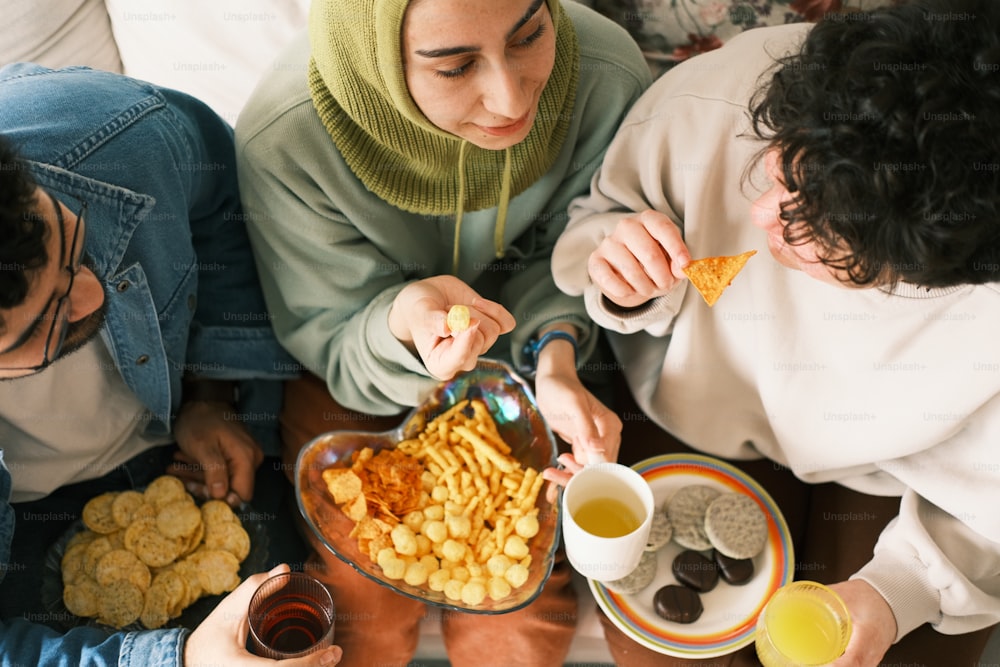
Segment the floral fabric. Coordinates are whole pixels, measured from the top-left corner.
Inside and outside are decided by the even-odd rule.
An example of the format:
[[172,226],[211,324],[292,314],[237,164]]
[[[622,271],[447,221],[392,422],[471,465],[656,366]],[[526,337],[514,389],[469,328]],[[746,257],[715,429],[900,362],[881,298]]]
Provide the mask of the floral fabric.
[[817,20],[827,13],[856,9],[869,10],[879,6],[896,3],[902,0],[588,0],[580,0],[626,28],[640,46],[654,75],[658,76],[675,64],[698,54],[716,49],[736,34],[755,27]]

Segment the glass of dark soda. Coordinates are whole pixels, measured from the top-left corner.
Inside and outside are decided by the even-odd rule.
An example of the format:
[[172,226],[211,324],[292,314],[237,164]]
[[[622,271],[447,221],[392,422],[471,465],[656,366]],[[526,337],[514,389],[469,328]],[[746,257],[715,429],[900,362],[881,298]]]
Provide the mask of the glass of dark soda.
[[321,582],[305,573],[293,571],[270,577],[254,593],[249,606],[249,629],[248,648],[253,654],[273,659],[293,658],[311,654],[332,645],[334,633],[335,606],[329,591]]

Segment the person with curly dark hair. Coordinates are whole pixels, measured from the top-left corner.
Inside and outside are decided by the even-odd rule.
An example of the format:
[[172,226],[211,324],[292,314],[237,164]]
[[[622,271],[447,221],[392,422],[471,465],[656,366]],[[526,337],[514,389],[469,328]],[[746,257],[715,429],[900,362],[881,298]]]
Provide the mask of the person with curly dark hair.
[[[853,638],[836,665],[916,664],[968,666],[978,663],[991,627],[1000,620],[1000,516],[992,509],[1000,500],[1000,352],[995,341],[1000,322],[1000,4],[989,0],[919,0],[899,7],[828,17],[819,23],[751,30],[720,49],[680,65],[655,82],[622,124],[587,197],[576,200],[552,259],[556,282],[566,293],[585,296],[590,316],[607,329],[629,385],[623,400],[642,409],[643,419],[624,419],[622,458],[626,462],[664,451],[698,451],[733,461],[762,484],[778,502],[792,533],[797,577],[828,583],[847,602],[853,621]],[[705,304],[682,271],[694,258],[733,255],[758,250],[712,308]],[[617,662],[631,666],[676,664],[628,637],[608,621],[605,631]],[[755,665],[751,645],[711,664]]]

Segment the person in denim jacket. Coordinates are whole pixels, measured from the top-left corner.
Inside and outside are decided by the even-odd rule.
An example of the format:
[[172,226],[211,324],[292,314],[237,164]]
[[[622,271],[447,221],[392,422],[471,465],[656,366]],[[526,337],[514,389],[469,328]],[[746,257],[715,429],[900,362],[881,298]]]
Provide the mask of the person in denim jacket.
[[[264,451],[252,432],[267,421],[246,416],[276,414],[281,379],[294,375],[294,366],[272,336],[243,222],[236,179],[231,129],[205,105],[189,96],[114,74],[81,68],[52,70],[28,63],[0,68],[0,379],[0,456],[0,663],[99,665],[264,664],[245,650],[245,615],[250,596],[269,573],[255,574],[224,599],[193,633],[183,628],[110,634],[93,627],[66,628],[38,600],[46,549],[75,521],[87,499],[105,490],[141,487],[173,466],[190,490],[236,504],[251,499]],[[339,661],[339,647],[287,664],[320,665]]]

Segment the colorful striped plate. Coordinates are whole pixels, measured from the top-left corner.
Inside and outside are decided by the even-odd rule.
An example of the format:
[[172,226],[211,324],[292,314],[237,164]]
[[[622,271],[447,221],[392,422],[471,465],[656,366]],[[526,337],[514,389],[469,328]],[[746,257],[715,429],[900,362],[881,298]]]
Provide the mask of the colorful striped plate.
[[774,591],[793,580],[794,560],[792,543],[785,520],[773,499],[758,483],[738,469],[718,459],[694,454],[670,454],[647,459],[631,466],[643,475],[652,488],[658,508],[680,487],[691,484],[705,484],[724,491],[745,493],[755,499],[767,516],[769,533],[767,547],[754,559],[755,575],[746,585],[734,586],[722,581],[710,592],[701,594],[704,612],[693,624],[680,624],[666,621],[654,612],[653,595],[660,587],[677,582],[671,572],[671,563],[682,548],[673,541],[659,551],[656,577],[651,585],[636,595],[623,595],[612,592],[599,582],[590,579],[589,585],[599,605],[617,627],[641,644],[657,652],[677,657],[708,658],[726,655],[753,642],[757,616]]

